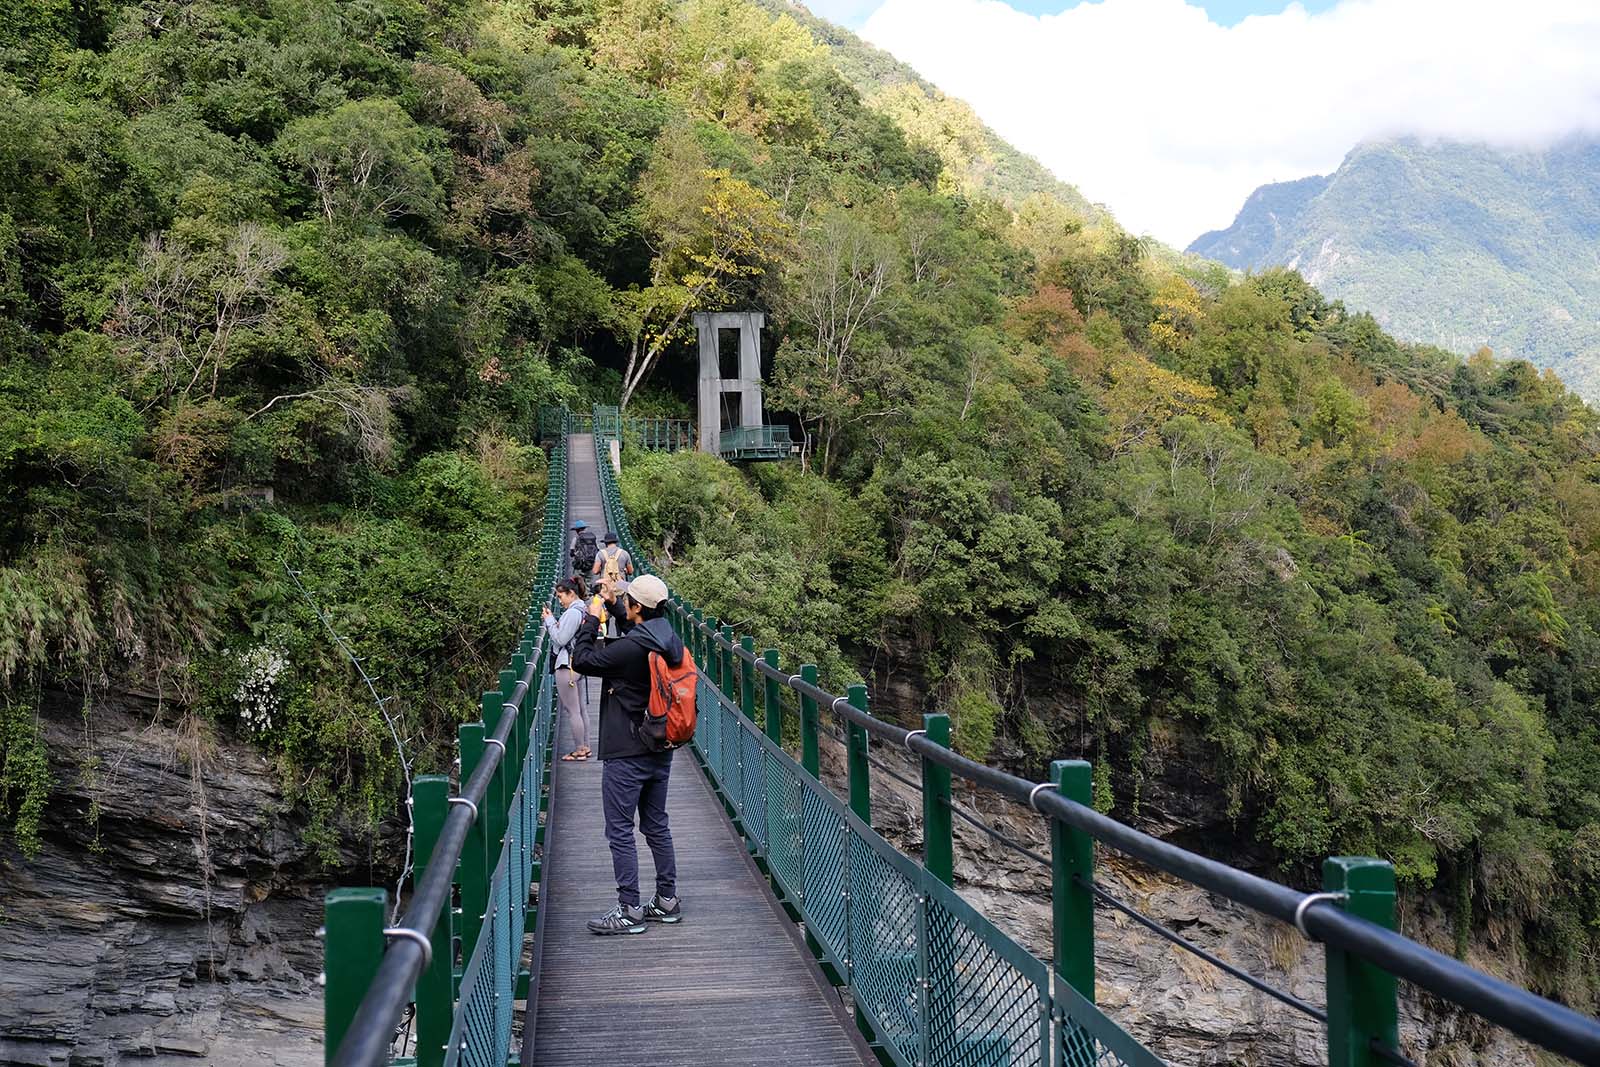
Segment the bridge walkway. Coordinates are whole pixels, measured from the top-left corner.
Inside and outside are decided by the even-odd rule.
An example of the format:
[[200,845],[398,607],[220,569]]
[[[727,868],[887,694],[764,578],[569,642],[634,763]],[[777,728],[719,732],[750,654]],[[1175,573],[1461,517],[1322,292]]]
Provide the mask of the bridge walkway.
[[[673,926],[654,926],[644,935],[595,937],[584,924],[615,904],[615,888],[600,806],[601,764],[556,762],[551,803],[547,898],[542,904],[545,927],[533,1062],[548,1067],[616,1062],[686,1067],[794,1062],[826,1067],[875,1063],[840,1000],[809,957],[794,925],[783,915],[692,755],[681,749],[675,762],[668,807],[675,842],[684,920]],[[582,518],[604,534],[605,526],[592,442],[588,435],[573,435],[568,455],[569,522]],[[649,850],[640,838],[640,885],[646,896],[653,890],[654,872]],[[592,732],[598,700],[597,683],[588,692]],[[563,724],[557,752],[572,748]]]

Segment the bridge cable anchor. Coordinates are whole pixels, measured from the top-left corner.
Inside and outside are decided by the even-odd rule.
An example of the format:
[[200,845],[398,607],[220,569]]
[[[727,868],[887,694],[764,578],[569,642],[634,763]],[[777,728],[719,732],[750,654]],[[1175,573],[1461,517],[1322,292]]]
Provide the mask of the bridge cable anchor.
[[423,954],[423,970],[427,969],[431,964],[433,952],[430,939],[419,931],[403,927],[384,928],[382,934],[387,938],[393,938],[412,941],[421,947]]
[[462,805],[468,807],[472,813],[472,822],[474,823],[478,820],[479,811],[476,803],[464,796],[448,797],[447,805]]
[[1293,922],[1301,934],[1308,939],[1314,940],[1304,924],[1305,915],[1310,906],[1317,903],[1348,900],[1348,892],[1316,892],[1304,896],[1296,906],[1293,917]]
[[1036,803],[1036,799],[1039,792],[1046,789],[1056,789],[1056,784],[1048,782],[1042,782],[1034,785],[1029,793],[1028,800],[1028,805],[1036,811],[1039,811]]

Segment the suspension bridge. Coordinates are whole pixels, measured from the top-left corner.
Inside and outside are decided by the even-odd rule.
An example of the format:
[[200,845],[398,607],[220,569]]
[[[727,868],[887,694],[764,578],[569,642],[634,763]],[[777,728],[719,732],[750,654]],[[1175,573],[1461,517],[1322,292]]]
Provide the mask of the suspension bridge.
[[[1335,856],[1324,863],[1322,890],[1306,894],[1160,841],[1094,811],[1088,762],[1059,760],[1039,783],[966,759],[949,748],[949,718],[932,713],[914,730],[872,716],[865,686],[837,695],[820,687],[815,665],[795,666],[676,597],[669,615],[700,666],[697,737],[676,755],[669,805],[684,893],[685,921],[642,937],[596,938],[583,923],[613,901],[614,881],[601,826],[598,765],[555,760],[560,739],[541,615],[567,558],[567,529],[576,518],[615,532],[641,570],[650,566],[631,533],[610,460],[612,442],[625,433],[643,447],[685,448],[689,435],[673,426],[626,428],[611,408],[587,416],[543,415],[551,463],[539,558],[520,640],[475,721],[459,727],[459,777],[421,776],[411,785],[417,864],[403,916],[392,926],[383,889],[336,889],[327,895],[324,933],[325,1043],[328,1064],[497,1067],[632,1062],[657,1065],[886,1064],[895,1067],[1157,1067],[1163,1063],[1095,1004],[1095,906],[1121,910],[1165,939],[1324,1025],[1330,1066],[1410,1065],[1398,1034],[1399,981],[1508,1029],[1539,1049],[1600,1067],[1600,1022],[1464,965],[1395,932],[1395,873],[1380,859]],[[1095,850],[1105,847],[1299,930],[1326,953],[1326,1004],[1311,1005],[1211,955],[1107,893],[1095,880]],[[1038,959],[964,900],[953,884],[953,819],[964,819],[1050,868],[1052,957]],[[900,747],[920,763],[923,854],[909,857],[873,828],[873,774],[895,774],[872,749]],[[1048,856],[1013,841],[951,799],[955,778],[1048,819]],[[842,743],[847,787],[837,796],[820,775],[822,738]],[[647,849],[641,856],[641,885],[652,884]]]

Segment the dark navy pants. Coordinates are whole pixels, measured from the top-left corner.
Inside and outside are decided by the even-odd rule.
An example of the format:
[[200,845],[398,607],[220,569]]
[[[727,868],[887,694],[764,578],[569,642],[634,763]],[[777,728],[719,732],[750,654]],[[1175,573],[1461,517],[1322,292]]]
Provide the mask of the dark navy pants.
[[606,836],[610,846],[620,903],[632,907],[640,906],[638,861],[634,832],[636,812],[638,825],[652,853],[656,874],[656,891],[660,896],[670,898],[676,895],[675,855],[667,816],[667,793],[673,753],[669,752],[656,755],[642,755],[606,760],[602,771],[602,800]]

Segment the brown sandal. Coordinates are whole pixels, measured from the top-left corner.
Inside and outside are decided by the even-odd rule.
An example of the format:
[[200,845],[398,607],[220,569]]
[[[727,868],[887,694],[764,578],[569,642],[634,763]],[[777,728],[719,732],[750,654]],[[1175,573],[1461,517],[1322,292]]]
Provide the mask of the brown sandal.
[[587,752],[581,752],[575,751],[567,754],[561,757],[561,761],[573,762],[584,761],[588,760],[589,756]]

